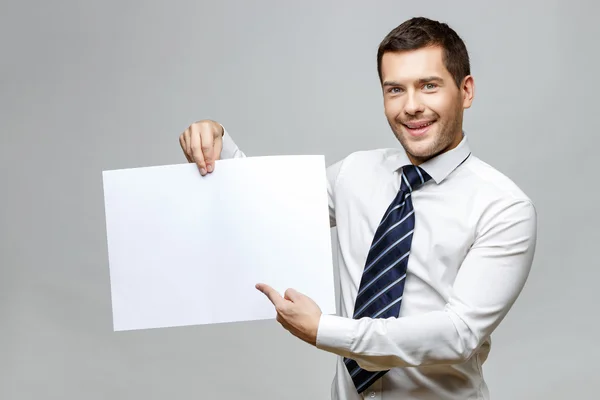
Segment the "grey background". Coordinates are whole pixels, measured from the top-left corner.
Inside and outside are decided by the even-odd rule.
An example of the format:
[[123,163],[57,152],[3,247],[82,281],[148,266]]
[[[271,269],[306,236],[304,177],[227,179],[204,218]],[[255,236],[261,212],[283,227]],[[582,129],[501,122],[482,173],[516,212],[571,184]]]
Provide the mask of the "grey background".
[[597,399],[597,361],[600,357],[597,288],[600,266],[596,257],[597,239],[596,188],[598,133],[598,5],[591,1],[436,2],[260,1],[122,1],[84,2],[2,1],[0,7],[0,347],[0,399],[328,399],[334,364],[333,356],[313,349],[288,334],[275,321],[114,333],[112,327],[101,170],[185,162],[177,137],[193,121],[210,117],[223,123],[247,155],[290,154],[325,154],[329,164],[358,149],[397,146],[384,118],[375,57],[377,45],[387,32],[408,17],[423,15],[448,21],[465,40],[470,51],[476,86],[475,104],[466,114],[466,130],[476,154],[515,180],[536,202],[540,220],[538,250],[529,282],[511,313],[493,336],[492,354],[484,369],[494,399]]

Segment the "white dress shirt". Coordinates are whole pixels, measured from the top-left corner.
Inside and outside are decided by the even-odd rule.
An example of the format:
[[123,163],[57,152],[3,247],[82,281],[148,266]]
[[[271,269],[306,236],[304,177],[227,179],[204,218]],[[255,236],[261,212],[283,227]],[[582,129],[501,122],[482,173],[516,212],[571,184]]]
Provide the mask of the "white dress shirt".
[[[490,335],[506,314],[523,288],[531,267],[536,244],[537,216],[533,203],[510,179],[472,154],[465,134],[459,146],[420,165],[433,178],[411,194],[416,218],[400,316],[388,319],[352,318],[356,297],[369,248],[383,214],[399,190],[401,167],[410,163],[403,149],[380,149],[355,152],[327,168],[329,203],[331,225],[337,227],[339,261],[341,308],[338,315],[322,315],[318,329],[317,348],[339,355],[330,395],[336,400],[382,399],[488,400],[490,396],[481,370],[491,346]],[[364,392],[358,394],[343,361],[343,357],[353,358],[362,368],[373,371],[390,370]],[[245,157],[229,134],[225,131],[222,158]]]

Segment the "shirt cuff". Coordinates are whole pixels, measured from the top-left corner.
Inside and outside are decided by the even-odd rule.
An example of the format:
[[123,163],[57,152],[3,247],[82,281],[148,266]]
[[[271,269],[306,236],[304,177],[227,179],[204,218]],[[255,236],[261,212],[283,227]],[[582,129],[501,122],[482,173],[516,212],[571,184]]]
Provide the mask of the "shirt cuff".
[[317,333],[316,344],[317,348],[340,355],[349,353],[354,340],[354,333],[359,321],[334,315],[330,315],[322,314],[320,320]]
[[223,128],[223,142],[221,154],[221,159],[229,159],[238,157],[239,148],[233,140],[225,128],[221,125]]

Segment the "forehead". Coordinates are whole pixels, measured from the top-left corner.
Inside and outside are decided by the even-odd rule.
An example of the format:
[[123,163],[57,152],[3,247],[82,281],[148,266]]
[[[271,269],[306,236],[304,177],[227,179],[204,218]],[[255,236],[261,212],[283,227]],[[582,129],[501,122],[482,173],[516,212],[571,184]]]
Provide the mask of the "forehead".
[[428,47],[415,50],[396,52],[388,52],[383,55],[381,63],[382,81],[413,81],[428,76],[439,76],[447,79],[450,75],[443,62],[443,48],[436,46],[434,47]]

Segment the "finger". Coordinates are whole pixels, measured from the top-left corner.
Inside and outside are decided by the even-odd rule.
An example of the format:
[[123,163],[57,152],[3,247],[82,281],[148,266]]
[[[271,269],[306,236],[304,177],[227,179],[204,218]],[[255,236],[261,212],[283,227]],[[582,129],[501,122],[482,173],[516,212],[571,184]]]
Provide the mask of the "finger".
[[200,130],[201,142],[201,149],[206,166],[207,172],[212,172],[214,168],[215,155],[214,154],[214,135],[212,131],[212,127],[206,126]]
[[206,166],[201,147],[202,146],[201,142],[200,129],[198,125],[192,125],[191,130],[191,155],[193,160],[197,165],[200,170],[200,172],[203,176],[207,173]]
[[179,140],[180,146],[188,162],[191,163],[192,161],[188,153],[187,148],[186,139],[186,135],[187,129],[186,132],[182,133],[179,137]]
[[193,163],[193,159],[191,155],[191,126],[187,128],[185,132],[185,144],[186,148],[185,150],[187,155]]
[[285,301],[278,292],[268,285],[264,284],[258,284],[257,283],[256,288],[268,297],[271,302],[275,305],[277,309],[280,309],[285,303]]

